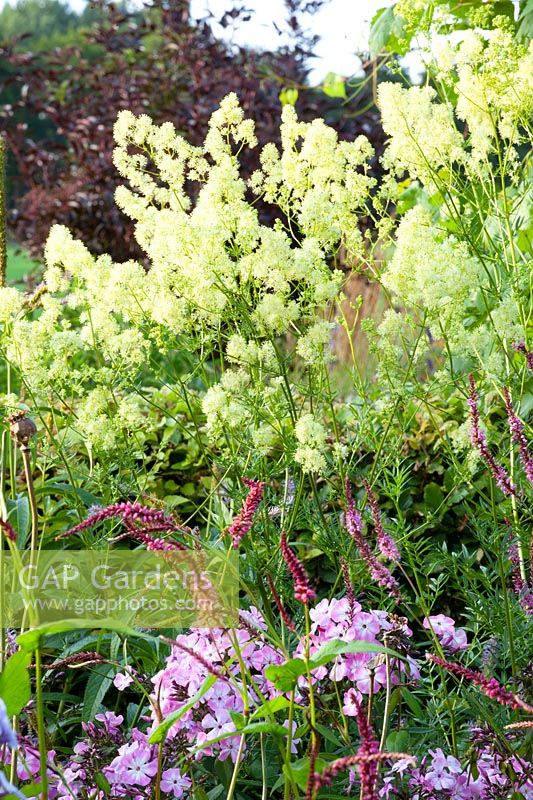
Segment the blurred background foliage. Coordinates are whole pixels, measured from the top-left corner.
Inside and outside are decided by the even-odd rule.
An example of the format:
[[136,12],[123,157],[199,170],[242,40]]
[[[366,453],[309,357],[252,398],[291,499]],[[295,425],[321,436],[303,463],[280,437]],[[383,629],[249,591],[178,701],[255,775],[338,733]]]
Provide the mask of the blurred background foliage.
[[[33,256],[39,256],[52,223],[64,223],[96,253],[108,252],[118,261],[138,256],[130,223],[116,207],[113,196],[118,180],[112,161],[112,128],[118,109],[129,108],[135,113],[148,113],[157,124],[169,120],[196,145],[203,140],[209,118],[221,97],[235,90],[247,114],[255,117],[260,145],[277,140],[281,102],[296,102],[300,118],[324,117],[347,140],[365,132],[379,152],[383,136],[373,100],[374,62],[367,57],[362,74],[347,88],[342,78],[330,73],[321,87],[311,87],[308,80],[314,40],[300,22],[300,15],[323,4],[287,0],[287,24],[291,34],[289,43],[269,52],[229,44],[214,35],[212,19],[191,19],[189,0],[155,0],[141,10],[97,0],[78,15],[60,0],[23,0],[14,7],[6,6],[0,15],[0,118],[11,152],[8,175],[11,204],[10,224],[15,237]],[[229,7],[220,22],[223,26],[246,19],[247,9]],[[257,167],[258,147],[244,165],[250,173]]]

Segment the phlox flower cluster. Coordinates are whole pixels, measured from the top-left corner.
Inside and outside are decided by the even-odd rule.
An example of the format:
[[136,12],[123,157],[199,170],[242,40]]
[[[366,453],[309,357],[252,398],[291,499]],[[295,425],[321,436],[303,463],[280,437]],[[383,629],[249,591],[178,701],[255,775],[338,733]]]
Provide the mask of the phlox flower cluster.
[[[362,641],[374,644],[383,644],[383,637],[396,626],[385,610],[363,611],[359,602],[352,603],[346,598],[342,599],[322,600],[309,612],[312,623],[311,627],[310,650],[311,656],[326,642],[338,639],[344,642]],[[385,663],[374,664],[374,653],[357,653],[338,656],[332,665],[324,665],[312,671],[312,678],[314,683],[325,680],[340,682],[347,681],[353,685],[345,690],[343,712],[348,716],[356,716],[357,705],[360,701],[360,696],[369,694],[371,690],[375,692],[386,685],[386,668]],[[404,681],[416,681],[420,675],[417,663],[411,656],[407,655],[406,660],[394,665],[391,681],[395,684]],[[302,655],[305,651],[305,642],[301,640],[295,652]],[[402,633],[407,637],[412,637],[412,632],[405,622]]]
[[[245,694],[251,713],[266,700],[274,699],[282,693],[265,677],[265,667],[286,662],[288,654],[269,642],[265,620],[258,610],[254,607],[241,612],[242,626],[235,630],[197,628],[178,636],[162,669],[150,679],[137,676],[145,685],[151,684],[151,710],[130,733],[126,733],[123,716],[107,711],[97,714],[93,722],[83,724],[84,737],[74,745],[72,757],[66,761],[53,751],[49,752],[50,797],[54,800],[64,800],[68,797],[91,797],[99,800],[105,796],[96,782],[96,775],[102,774],[111,787],[109,797],[145,800],[152,796],[154,777],[158,770],[158,747],[147,742],[149,735],[159,722],[192,698],[210,675],[218,678],[198,702],[171,727],[163,751],[161,791],[164,798],[189,796],[195,763],[210,756],[235,762],[239,755],[240,737],[231,714],[243,714]],[[310,654],[332,639],[378,643],[394,625],[385,611],[363,611],[359,603],[343,599],[323,600],[310,610],[311,625]],[[385,667],[381,664],[369,670],[372,653],[338,656],[333,664],[312,671],[314,692],[329,691],[330,681],[338,682],[344,693],[345,715],[355,717],[363,696],[369,693],[372,679],[374,693],[386,684]],[[24,781],[36,778],[39,770],[37,751],[33,743],[23,740],[19,745],[18,775]],[[417,680],[419,673],[415,660],[407,656],[407,664],[393,664],[392,683]],[[135,690],[130,671],[117,674],[114,683],[119,692]],[[306,679],[301,679],[296,701],[305,704]],[[303,655],[306,646],[305,637],[296,643],[292,656]],[[297,754],[299,741],[296,736],[292,740],[292,751]],[[242,675],[238,654],[244,665],[247,676]],[[240,752],[243,759],[249,757],[246,748]],[[405,625],[404,634],[409,637],[412,633]],[[6,727],[6,737],[13,737]]]
[[424,628],[433,632],[438,639],[442,647],[451,653],[455,653],[468,647],[467,635],[465,629],[456,627],[453,619],[443,614],[440,614],[424,618],[423,623]]
[[533,800],[533,782],[531,776],[530,764],[519,757],[499,754],[489,747],[478,750],[474,761],[475,769],[469,764],[462,764],[454,755],[446,755],[441,748],[430,750],[428,755],[423,757],[419,765],[413,769],[407,760],[399,761],[393,766],[384,779],[383,786],[379,791],[379,797],[387,799],[405,796],[399,786],[399,777],[404,776],[404,783],[412,800],[492,800],[492,798],[522,797],[526,800]]

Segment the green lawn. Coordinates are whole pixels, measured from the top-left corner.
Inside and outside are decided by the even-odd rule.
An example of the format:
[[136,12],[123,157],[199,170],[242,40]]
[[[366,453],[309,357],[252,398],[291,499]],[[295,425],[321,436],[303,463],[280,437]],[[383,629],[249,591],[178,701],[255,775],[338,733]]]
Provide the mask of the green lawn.
[[24,276],[38,268],[39,262],[31,259],[27,253],[17,245],[9,244],[7,252],[7,281],[11,284],[20,284]]

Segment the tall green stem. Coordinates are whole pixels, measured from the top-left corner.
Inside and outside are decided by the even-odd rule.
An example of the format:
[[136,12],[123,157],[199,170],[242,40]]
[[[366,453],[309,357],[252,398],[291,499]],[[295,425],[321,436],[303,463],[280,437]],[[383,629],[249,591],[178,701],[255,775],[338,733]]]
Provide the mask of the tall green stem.
[[35,651],[35,670],[36,690],[37,718],[40,766],[41,794],[41,800],[48,800],[47,754],[48,756],[44,716],[44,706],[42,688],[42,672],[40,644]]

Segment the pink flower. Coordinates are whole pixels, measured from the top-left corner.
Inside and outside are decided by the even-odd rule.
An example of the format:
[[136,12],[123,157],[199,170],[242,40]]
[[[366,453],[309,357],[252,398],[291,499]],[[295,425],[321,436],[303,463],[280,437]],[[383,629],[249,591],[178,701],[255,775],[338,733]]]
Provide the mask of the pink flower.
[[157,772],[157,759],[152,748],[140,741],[134,741],[118,749],[119,754],[111,763],[106,772],[111,783],[123,784],[125,786],[148,786]]
[[291,573],[294,583],[294,598],[307,605],[316,595],[310,584],[309,579],[301,562],[290,548],[287,542],[286,534],[283,532],[280,538],[280,547],[282,555]]
[[433,758],[430,770],[426,772],[426,779],[435,790],[450,789],[456,784],[456,775],[462,773],[462,768],[458,760],[451,756],[445,756],[440,748],[435,751],[428,750]]
[[375,637],[380,633],[382,627],[374,615],[366,612],[359,612],[354,615],[352,626],[356,634],[356,639],[364,641],[375,641]]
[[176,798],[181,798],[186,790],[190,788],[192,784],[191,780],[187,776],[182,776],[178,767],[166,770],[162,773],[160,786],[162,791],[166,793],[171,794]]
[[358,707],[361,701],[361,697],[355,689],[351,688],[344,694],[343,703],[343,712],[346,716],[350,716],[355,717],[358,712]]
[[103,723],[106,730],[110,733],[115,733],[118,729],[124,720],[123,715],[117,715],[111,711],[105,711],[107,712],[96,714],[95,717],[96,720]]
[[241,540],[250,530],[253,524],[256,513],[264,493],[265,486],[265,482],[243,478],[243,482],[250,490],[238,515],[236,516],[228,530],[231,537],[234,549],[238,547]]
[[430,617],[424,617],[423,626],[426,630],[432,628],[435,633],[439,638],[450,633],[455,628],[455,623],[453,619],[442,614],[438,614]]
[[496,483],[506,496],[516,495],[516,488],[512,483],[509,477],[502,466],[496,462],[488,447],[485,434],[480,427],[480,423],[478,405],[478,398],[474,380],[472,374],[469,377],[469,384],[470,388],[468,404],[470,409],[471,423],[471,431],[470,436],[472,444],[478,451],[488,467]]
[[131,675],[121,673],[117,673],[114,678],[113,683],[116,688],[120,691],[125,690],[132,682],[133,684],[133,679]]
[[466,631],[461,628],[456,629],[454,620],[442,614],[437,615],[424,618],[423,625],[424,629],[432,629],[443,647],[453,653],[466,648],[468,644]]

